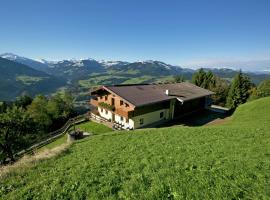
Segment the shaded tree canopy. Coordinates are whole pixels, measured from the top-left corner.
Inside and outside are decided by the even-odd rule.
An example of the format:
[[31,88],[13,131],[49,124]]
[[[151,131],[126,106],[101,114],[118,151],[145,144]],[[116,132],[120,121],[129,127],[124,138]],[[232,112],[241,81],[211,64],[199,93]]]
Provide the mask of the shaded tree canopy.
[[22,107],[22,108],[26,109],[27,106],[31,104],[33,100],[30,96],[26,95],[22,95],[22,96],[17,97],[16,101],[14,102],[17,107]]
[[175,75],[174,78],[174,82],[176,83],[180,83],[185,81],[184,76],[182,75]]
[[200,69],[193,75],[192,80],[193,84],[194,84],[200,87],[213,91],[216,94],[212,95],[213,103],[219,105],[223,106],[226,104],[226,100],[229,89],[229,85],[227,81],[222,79],[219,77],[215,75],[210,71],[206,72],[202,69]]
[[23,108],[19,108],[16,106],[12,106],[11,108],[7,108],[6,112],[0,114],[0,128],[1,126],[0,133],[0,158],[2,162],[6,160],[6,158],[8,158],[12,161],[14,161],[14,153],[27,145],[28,139],[27,141],[27,136],[36,133],[35,125],[33,120],[30,116],[30,115],[25,112]]
[[47,108],[48,102],[45,96],[41,95],[37,95],[33,100],[33,101],[28,107],[27,111],[29,114],[34,120],[38,125],[41,131],[42,130],[47,131],[49,126],[52,124],[52,120],[48,113]]
[[214,104],[222,106],[225,106],[226,102],[226,100],[228,93],[230,87],[229,82],[219,77],[215,76],[214,75],[214,80],[210,85],[208,89],[215,93],[216,94],[212,95],[212,99]]
[[192,83],[200,87],[202,87],[205,81],[206,77],[206,73],[202,68],[200,69],[195,73],[193,74],[192,79]]
[[74,114],[73,102],[74,100],[73,96],[69,92],[65,92],[60,94],[59,93],[49,98],[48,98],[43,95],[38,95],[33,99],[30,97],[25,95],[17,98],[17,100],[9,105],[7,105],[3,101],[0,106],[0,160],[5,161],[8,157],[10,161],[11,160],[15,160],[13,154],[33,143],[41,140],[41,138],[44,138],[48,132],[53,131],[61,127],[72,114]]

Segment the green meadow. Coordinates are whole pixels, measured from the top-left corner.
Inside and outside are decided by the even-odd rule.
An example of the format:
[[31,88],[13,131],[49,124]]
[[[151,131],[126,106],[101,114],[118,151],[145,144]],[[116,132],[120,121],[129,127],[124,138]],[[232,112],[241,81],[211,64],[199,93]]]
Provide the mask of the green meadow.
[[[270,98],[263,98],[240,106],[226,124],[222,125],[195,127],[176,126],[165,128],[101,133],[73,143],[67,152],[50,159],[43,161],[29,169],[14,171],[0,181],[0,199],[7,199],[270,199]],[[81,129],[91,126],[86,125]]]
[[24,84],[27,85],[31,85],[42,80],[46,78],[47,77],[36,77],[32,76],[20,75],[22,76],[17,76],[16,79],[16,81],[20,81]]

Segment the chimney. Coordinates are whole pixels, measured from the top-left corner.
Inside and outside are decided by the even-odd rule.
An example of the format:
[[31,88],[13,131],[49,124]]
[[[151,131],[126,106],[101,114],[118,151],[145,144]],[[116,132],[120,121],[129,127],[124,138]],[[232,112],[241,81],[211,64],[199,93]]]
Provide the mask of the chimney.
[[169,90],[167,89],[166,88],[165,93],[168,97],[169,95]]

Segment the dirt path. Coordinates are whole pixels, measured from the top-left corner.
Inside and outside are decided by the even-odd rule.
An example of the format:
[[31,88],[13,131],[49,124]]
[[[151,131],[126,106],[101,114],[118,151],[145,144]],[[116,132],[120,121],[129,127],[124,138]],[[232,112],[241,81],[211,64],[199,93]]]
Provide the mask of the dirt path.
[[205,126],[218,125],[220,125],[225,124],[231,120],[231,117],[227,117],[222,119],[220,118],[218,118],[214,120],[209,122],[210,123],[205,124]]

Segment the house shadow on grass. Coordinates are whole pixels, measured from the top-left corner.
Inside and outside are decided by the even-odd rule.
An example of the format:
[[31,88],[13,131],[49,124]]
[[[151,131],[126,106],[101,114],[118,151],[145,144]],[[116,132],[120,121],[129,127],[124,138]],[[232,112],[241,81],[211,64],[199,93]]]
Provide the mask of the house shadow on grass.
[[220,113],[209,110],[200,110],[202,111],[195,112],[188,115],[183,116],[182,118],[176,119],[167,123],[161,125],[158,127],[167,127],[177,125],[190,126],[192,127],[197,126],[201,126],[209,124],[215,124],[215,121],[218,121],[219,123],[226,120],[230,115],[229,113]]

